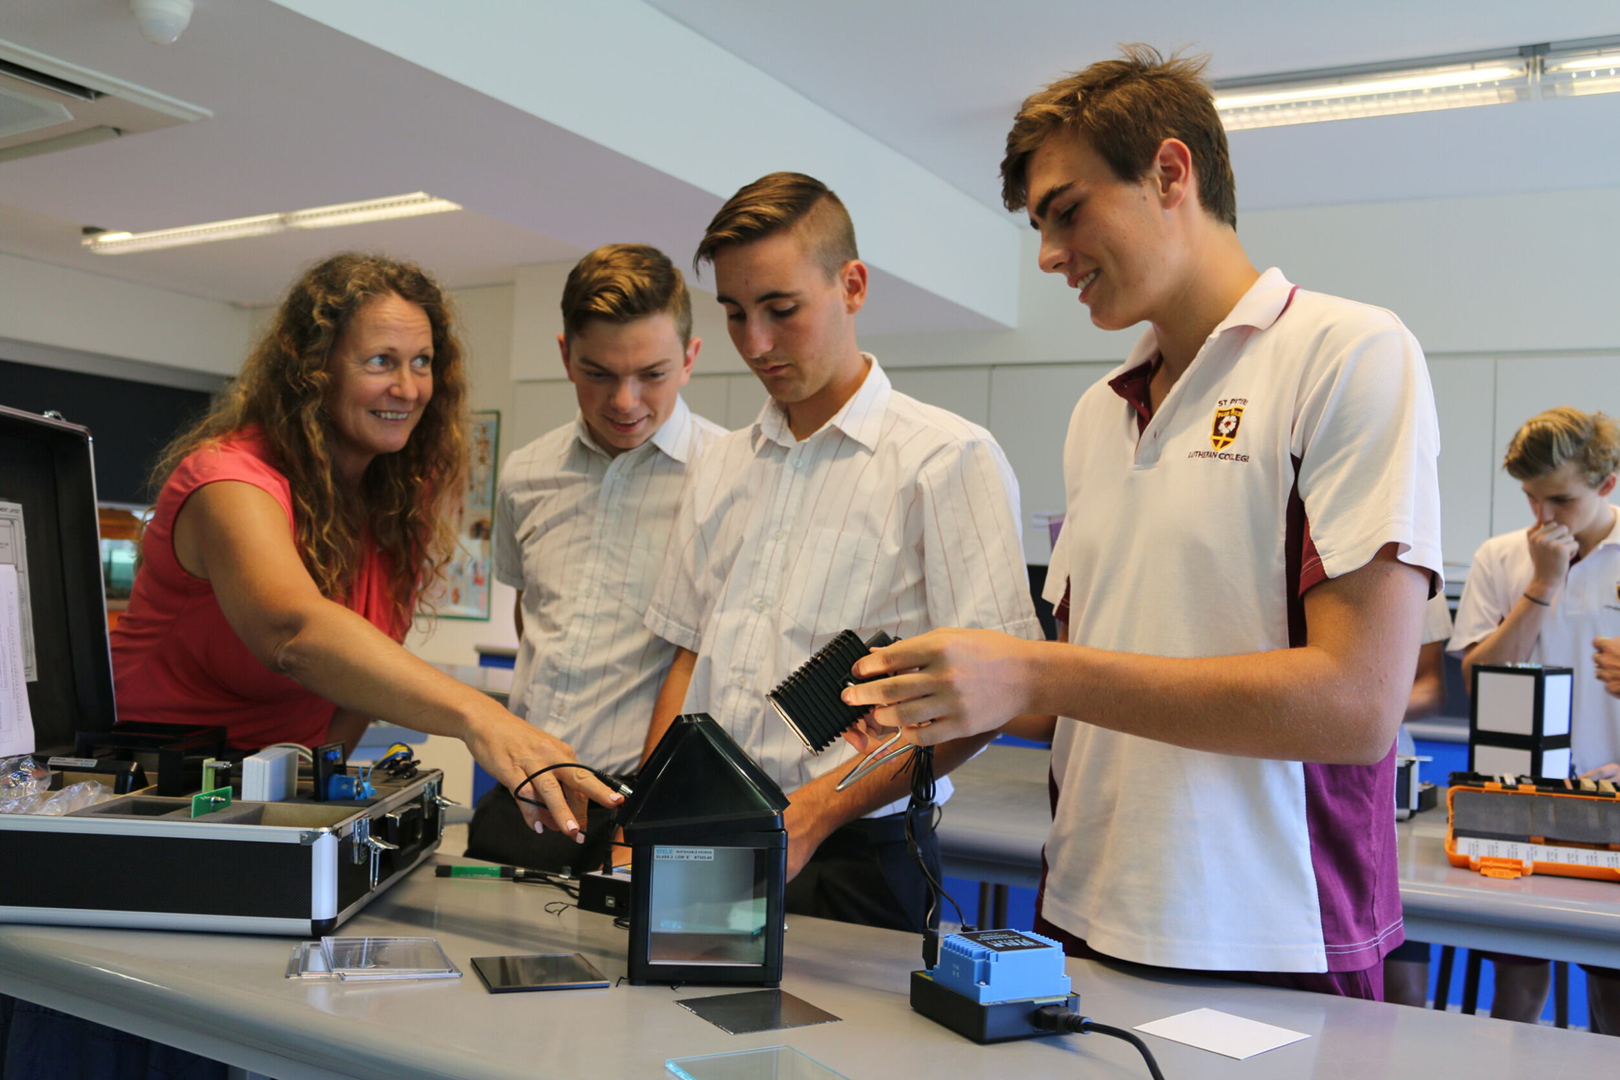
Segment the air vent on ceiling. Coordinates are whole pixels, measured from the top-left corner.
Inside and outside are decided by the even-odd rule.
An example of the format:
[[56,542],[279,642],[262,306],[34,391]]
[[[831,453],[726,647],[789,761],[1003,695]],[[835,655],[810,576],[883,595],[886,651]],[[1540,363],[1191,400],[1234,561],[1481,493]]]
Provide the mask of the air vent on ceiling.
[[0,39],[0,162],[204,119],[212,115],[208,110],[56,59]]

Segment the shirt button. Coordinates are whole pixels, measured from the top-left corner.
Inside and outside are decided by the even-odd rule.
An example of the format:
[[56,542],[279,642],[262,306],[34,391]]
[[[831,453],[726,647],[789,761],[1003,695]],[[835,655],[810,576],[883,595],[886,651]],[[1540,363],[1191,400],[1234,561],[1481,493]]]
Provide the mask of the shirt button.
[[781,541],[785,539],[787,534],[785,530],[777,529],[772,535],[772,539],[776,541]]
[[754,603],[755,610],[761,613],[763,613],[767,611],[769,607],[768,601],[763,598],[758,598]]
[[803,465],[802,459],[796,458],[791,463],[793,469],[798,470],[802,469]]
[[739,688],[746,688],[748,684],[746,677],[740,676],[736,678],[735,683]]

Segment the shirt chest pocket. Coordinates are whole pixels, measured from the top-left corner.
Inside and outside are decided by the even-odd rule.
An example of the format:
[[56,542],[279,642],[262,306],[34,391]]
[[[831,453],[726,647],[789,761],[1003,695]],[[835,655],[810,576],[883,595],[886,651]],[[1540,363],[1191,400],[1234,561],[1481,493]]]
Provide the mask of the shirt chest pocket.
[[834,634],[843,629],[860,630],[875,608],[888,599],[890,584],[880,565],[880,545],[877,536],[825,528],[811,528],[785,562],[785,575],[781,593],[784,613],[794,623],[816,635]]

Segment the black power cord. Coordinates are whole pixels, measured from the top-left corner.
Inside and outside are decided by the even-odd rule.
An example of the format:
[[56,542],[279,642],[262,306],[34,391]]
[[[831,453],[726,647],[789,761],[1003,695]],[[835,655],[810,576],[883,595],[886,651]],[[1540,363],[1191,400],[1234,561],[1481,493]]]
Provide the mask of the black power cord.
[[941,938],[936,923],[940,899],[944,898],[953,907],[962,930],[971,931],[975,928],[967,922],[960,906],[936,877],[923,855],[915,829],[915,819],[925,810],[931,814],[930,829],[936,828],[938,808],[935,804],[934,747],[919,746],[914,748],[903,768],[909,770],[910,795],[904,818],[904,829],[908,852],[920,868],[928,889],[929,899],[924,921],[924,937],[923,958],[925,967],[931,970],[938,965]]
[[1094,1033],[1107,1035],[1130,1043],[1140,1052],[1153,1080],[1164,1080],[1164,1076],[1152,1053],[1143,1040],[1130,1031],[1096,1022],[1067,1008],[1055,1005],[1047,1005],[1035,1011],[1029,1020],[1035,1027],[1056,1032],[1081,1034]]

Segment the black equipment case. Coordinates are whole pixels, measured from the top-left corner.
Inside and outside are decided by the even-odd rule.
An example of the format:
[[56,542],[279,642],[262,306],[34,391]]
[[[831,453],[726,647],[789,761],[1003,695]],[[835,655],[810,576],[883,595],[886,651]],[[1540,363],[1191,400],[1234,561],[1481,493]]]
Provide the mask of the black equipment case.
[[[234,801],[223,809],[192,817],[204,756],[240,757],[222,749],[218,730],[144,724],[114,729],[116,716],[102,574],[90,432],[81,426],[0,406],[0,501],[22,505],[29,589],[38,678],[27,685],[39,761],[51,760],[54,787],[94,778],[123,793],[108,801],[61,816],[0,813],[0,922],[38,923],[319,936],[330,932],[435,851],[443,832],[441,772],[425,768],[406,778],[374,777],[375,795],[351,801],[315,800],[313,777],[302,776],[296,797],[274,802]],[[154,735],[153,729],[172,727],[175,735]]]

